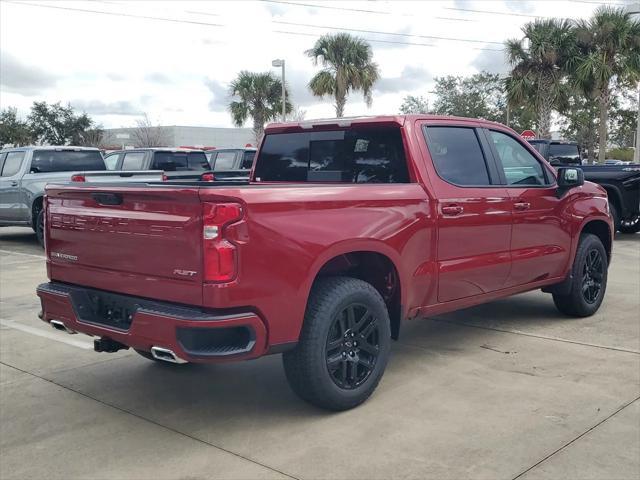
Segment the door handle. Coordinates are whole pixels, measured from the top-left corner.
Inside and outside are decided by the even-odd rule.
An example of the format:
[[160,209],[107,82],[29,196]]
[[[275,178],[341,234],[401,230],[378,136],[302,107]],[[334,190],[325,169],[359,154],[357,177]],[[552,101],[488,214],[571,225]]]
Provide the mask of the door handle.
[[18,186],[18,181],[12,180],[10,183],[11,186]]
[[456,216],[462,213],[463,213],[464,209],[462,206],[454,205],[449,205],[447,206],[443,206],[442,209],[442,214],[445,216]]
[[514,209],[520,211],[528,210],[530,207],[530,203],[526,202],[516,202],[514,205]]

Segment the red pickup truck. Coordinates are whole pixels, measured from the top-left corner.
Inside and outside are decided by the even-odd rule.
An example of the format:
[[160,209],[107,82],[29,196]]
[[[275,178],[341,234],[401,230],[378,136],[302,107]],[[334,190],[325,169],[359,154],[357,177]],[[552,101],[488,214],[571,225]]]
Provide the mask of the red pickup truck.
[[464,308],[533,289],[549,292],[561,313],[585,317],[597,311],[604,297],[612,245],[612,224],[604,189],[584,181],[581,169],[566,167],[555,170],[527,143],[501,124],[472,119],[428,116],[385,116],[268,125],[248,183],[166,182],[121,185],[49,185],[46,200],[46,243],[48,282],[37,288],[43,306],[42,319],[58,329],[94,335],[96,351],[114,351],[130,347],[149,359],[179,363],[242,360],[282,351],[285,373],[295,393],[320,407],[337,410],[355,407],[374,391],[387,365],[391,338],[398,339],[402,322]]

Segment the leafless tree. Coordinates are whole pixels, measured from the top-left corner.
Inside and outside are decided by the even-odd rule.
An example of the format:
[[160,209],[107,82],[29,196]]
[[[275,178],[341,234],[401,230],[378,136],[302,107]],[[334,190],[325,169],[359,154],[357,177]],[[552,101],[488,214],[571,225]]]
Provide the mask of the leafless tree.
[[168,134],[166,130],[159,125],[153,125],[147,113],[145,113],[142,118],[136,121],[136,126],[132,133],[133,140],[136,147],[153,147],[168,146]]
[[86,130],[79,135],[79,142],[77,142],[79,146],[95,147],[102,148],[104,144],[105,136],[104,130],[101,125],[99,125],[91,129]]

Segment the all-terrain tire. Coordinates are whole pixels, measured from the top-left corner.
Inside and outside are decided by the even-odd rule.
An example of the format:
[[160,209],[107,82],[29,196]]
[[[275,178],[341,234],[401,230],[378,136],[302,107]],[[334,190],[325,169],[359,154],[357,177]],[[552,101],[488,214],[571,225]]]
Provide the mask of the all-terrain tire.
[[[391,340],[389,315],[384,301],[379,293],[370,283],[354,278],[337,276],[321,278],[316,281],[311,291],[298,344],[294,349],[283,354],[283,363],[287,379],[294,392],[305,401],[322,408],[336,411],[350,409],[364,402],[376,388],[384,372],[388,360]],[[360,345],[353,341],[363,339]],[[360,374],[364,379],[358,381]],[[373,333],[366,333],[375,328]]]
[[[581,234],[572,269],[573,280],[570,293],[566,295],[553,294],[553,300],[559,311],[567,315],[581,317],[591,316],[598,310],[603,300],[606,290],[607,281],[608,259],[606,251],[601,241],[595,234]],[[601,284],[596,292],[595,282]]]

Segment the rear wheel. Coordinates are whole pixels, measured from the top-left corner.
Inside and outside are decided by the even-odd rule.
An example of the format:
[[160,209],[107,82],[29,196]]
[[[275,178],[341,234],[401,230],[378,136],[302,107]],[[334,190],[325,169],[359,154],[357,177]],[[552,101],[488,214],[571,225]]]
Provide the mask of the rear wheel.
[[640,232],[640,214],[637,214],[629,218],[622,220],[620,223],[620,229],[619,227],[620,232],[627,234]]
[[583,234],[581,236],[572,268],[573,280],[570,293],[566,295],[553,294],[553,301],[560,312],[573,316],[584,317],[592,315],[599,309],[605,294],[607,281],[608,259],[605,249],[601,241],[595,234]]
[[386,305],[377,290],[370,284],[358,279],[346,277],[330,277],[317,280],[311,292],[298,345],[295,349],[283,354],[283,360],[286,376],[294,392],[307,402],[331,410],[346,410],[361,404],[372,394],[382,377],[388,360],[390,345],[390,324]]

